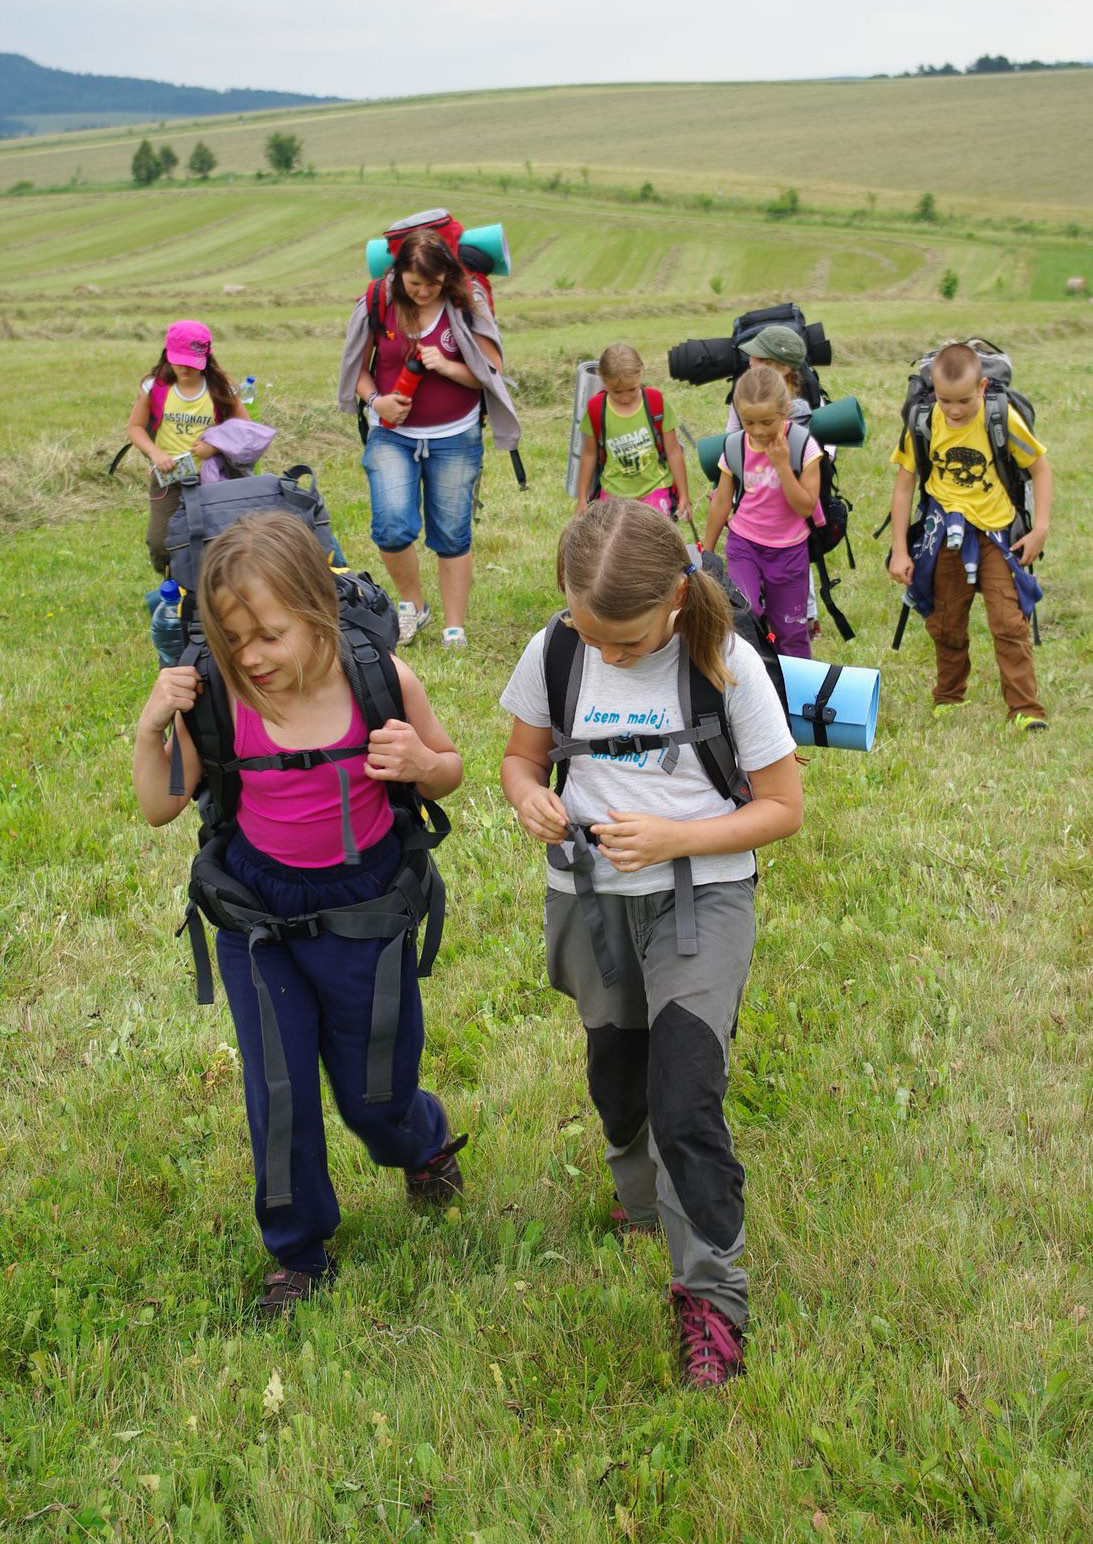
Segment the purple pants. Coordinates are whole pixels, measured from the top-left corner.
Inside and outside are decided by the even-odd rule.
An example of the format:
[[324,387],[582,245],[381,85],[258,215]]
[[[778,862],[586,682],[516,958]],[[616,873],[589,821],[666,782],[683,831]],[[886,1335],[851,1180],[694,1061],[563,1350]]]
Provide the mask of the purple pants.
[[792,657],[811,658],[811,651],[807,615],[809,572],[808,543],[803,542],[790,547],[774,547],[760,544],[734,533],[730,527],[726,535],[725,561],[727,574],[744,594],[753,610],[764,617],[774,637],[776,652]]

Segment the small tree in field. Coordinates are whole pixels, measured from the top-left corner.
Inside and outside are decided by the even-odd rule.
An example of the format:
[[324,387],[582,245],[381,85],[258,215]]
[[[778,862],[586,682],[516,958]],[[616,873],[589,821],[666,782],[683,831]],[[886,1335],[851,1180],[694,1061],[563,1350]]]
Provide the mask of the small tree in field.
[[939,218],[935,198],[931,191],[922,195],[914,210],[914,218],[919,221],[926,222],[934,222]]
[[170,145],[165,144],[160,148],[158,159],[162,175],[168,178],[172,177],[180,159]]
[[953,299],[957,293],[959,281],[957,273],[951,268],[947,268],[941,278],[939,286],[940,295],[947,300]]
[[268,137],[265,144],[265,155],[272,169],[279,173],[290,173],[297,168],[302,159],[303,145],[298,136],[274,132]]
[[193,176],[206,180],[217,164],[217,159],[209,147],[202,141],[198,141],[193,148],[187,164],[189,173]]
[[140,186],[148,186],[160,177],[163,169],[160,160],[148,139],[143,139],[132,159],[131,172],[133,181]]

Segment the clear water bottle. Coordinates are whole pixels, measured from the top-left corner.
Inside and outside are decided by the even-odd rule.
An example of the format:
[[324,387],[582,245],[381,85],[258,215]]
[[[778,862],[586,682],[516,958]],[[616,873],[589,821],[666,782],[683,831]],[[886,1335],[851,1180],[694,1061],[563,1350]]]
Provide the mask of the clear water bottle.
[[252,375],[246,376],[239,389],[239,399],[243,405],[250,407],[255,403],[257,394],[256,385],[256,378]]
[[181,656],[183,644],[180,614],[180,591],[177,582],[166,578],[159,587],[159,600],[152,614],[151,625],[152,642],[162,666],[168,667],[177,665]]

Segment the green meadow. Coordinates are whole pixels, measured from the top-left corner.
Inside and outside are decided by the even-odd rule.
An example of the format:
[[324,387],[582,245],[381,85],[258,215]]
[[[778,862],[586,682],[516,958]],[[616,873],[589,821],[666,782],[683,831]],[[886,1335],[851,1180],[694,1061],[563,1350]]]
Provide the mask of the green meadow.
[[[203,136],[222,158],[217,179],[139,191],[122,186],[136,138],[118,130],[0,144],[0,187],[31,179],[37,189],[0,200],[0,638],[0,1540],[263,1544],[390,1540],[469,1544],[847,1541],[1079,1544],[1093,1536],[1093,1057],[1089,1048],[1093,631],[1089,613],[1093,309],[1065,281],[1093,275],[1087,73],[1053,77],[808,86],[587,88],[366,105],[239,121],[154,130],[179,150]],[[180,923],[196,821],[153,832],[140,822],[128,783],[133,727],[154,674],[144,609],[146,480],[134,453],[107,477],[137,387],[175,316],[207,320],[226,368],[259,378],[259,414],[279,431],[267,466],[312,463],[351,562],[377,571],[355,424],[333,406],[344,321],[365,280],[363,242],[401,214],[443,201],[468,224],[503,219],[516,271],[495,288],[525,433],[529,491],[518,493],[505,456],[488,451],[467,654],[451,660],[429,629],[407,655],[467,762],[442,860],[451,902],[441,959],[424,989],[429,1040],[422,1074],[469,1136],[463,1204],[433,1219],[407,1213],[400,1174],[376,1170],[331,1113],[329,1162],[343,1208],[336,1284],[285,1325],[259,1325],[250,1308],[267,1265],[250,1207],[250,1161],[232,1026],[224,1002],[198,1009]],[[563,484],[574,365],[620,337],[636,345],[696,436],[722,424],[724,389],[670,383],[665,351],[681,339],[726,334],[739,310],[788,297],[825,323],[836,353],[824,383],[862,399],[870,440],[840,459],[857,563],[836,593],[858,636],[844,645],[825,618],[818,655],[882,668],[881,723],[872,754],[809,753],[804,830],[759,856],[759,939],[726,1104],[747,1177],[753,1318],[747,1379],[710,1398],[678,1389],[661,1239],[617,1237],[575,1014],[546,985],[541,936],[543,861],[503,803],[496,774],[508,727],[496,700],[525,641],[555,608],[551,554],[569,508]],[[988,632],[975,607],[971,704],[956,724],[931,719],[932,647],[914,618],[898,656],[889,649],[899,601],[871,532],[887,510],[890,453],[910,360],[938,338],[972,333],[1008,347],[1057,476],[1036,663],[1052,729],[1031,742],[1007,734]],[[301,133],[314,178],[252,179],[270,125]],[[955,116],[975,154],[908,152],[908,111]],[[1001,115],[1017,124],[1010,196],[985,129]],[[792,184],[804,206],[796,219],[766,218],[764,200]],[[910,218],[929,189],[943,218]]]

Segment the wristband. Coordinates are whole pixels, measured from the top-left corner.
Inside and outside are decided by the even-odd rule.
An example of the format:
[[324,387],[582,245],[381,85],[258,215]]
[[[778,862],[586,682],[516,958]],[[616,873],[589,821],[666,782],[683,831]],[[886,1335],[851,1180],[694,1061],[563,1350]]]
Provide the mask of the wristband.
[[371,411],[374,403],[380,395],[378,390],[373,390],[365,400],[365,405],[366,411]]

